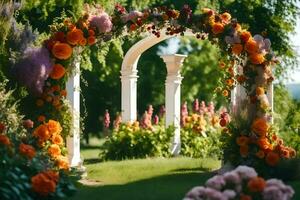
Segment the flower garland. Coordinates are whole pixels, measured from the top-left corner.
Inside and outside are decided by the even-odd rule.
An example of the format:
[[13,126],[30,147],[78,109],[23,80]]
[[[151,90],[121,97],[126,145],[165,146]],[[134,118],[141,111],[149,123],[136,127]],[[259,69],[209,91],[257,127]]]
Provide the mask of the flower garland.
[[[220,14],[210,9],[204,8],[200,15],[193,14],[189,6],[185,5],[180,11],[166,7],[147,9],[142,12],[136,11],[127,12],[125,8],[117,4],[112,15],[108,15],[101,7],[86,6],[86,12],[76,21],[67,17],[62,23],[55,24],[51,28],[52,32],[50,38],[44,42],[44,46],[49,52],[53,66],[42,92],[36,103],[38,107],[43,107],[47,102],[48,110],[61,110],[62,101],[66,95],[65,85],[67,78],[67,74],[71,73],[74,59],[78,54],[76,49],[96,45],[100,46],[104,43],[115,38],[122,37],[126,34],[138,34],[142,32],[148,32],[158,37],[161,35],[161,30],[165,29],[167,35],[184,35],[187,30],[191,30],[197,38],[202,40],[207,39],[220,47],[222,54],[222,61],[220,61],[220,69],[223,73],[223,78],[217,90],[230,101],[231,92],[238,83],[245,88],[247,98],[243,103],[247,114],[243,122],[238,122],[239,117],[235,115],[230,123],[227,117],[221,117],[221,126],[227,126],[224,131],[234,143],[228,142],[227,148],[232,149],[239,148],[239,156],[235,151],[225,150],[225,159],[233,163],[240,163],[253,157],[263,160],[271,166],[275,166],[281,158],[287,158],[294,157],[296,153],[293,149],[283,146],[283,142],[277,135],[271,125],[271,110],[267,95],[267,91],[274,78],[271,71],[278,61],[271,49],[271,42],[262,35],[253,35],[226,12]],[[43,123],[47,118],[42,115],[37,120]]]

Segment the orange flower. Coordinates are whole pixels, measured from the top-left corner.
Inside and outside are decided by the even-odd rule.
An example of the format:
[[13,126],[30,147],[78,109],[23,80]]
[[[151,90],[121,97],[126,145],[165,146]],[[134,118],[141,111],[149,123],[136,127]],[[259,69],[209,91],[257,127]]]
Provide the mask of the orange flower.
[[229,22],[230,18],[231,20],[231,15],[228,13],[226,12],[224,13],[220,16],[222,20],[222,21],[227,22]]
[[214,34],[218,34],[223,32],[224,30],[224,25],[222,23],[216,22],[218,23],[214,23],[212,26],[212,31]]
[[265,94],[265,91],[263,87],[257,87],[256,90],[256,95],[259,96]]
[[90,38],[89,36],[87,41],[89,45],[92,45],[96,43],[96,38],[94,36],[90,36]]
[[219,64],[219,67],[222,69],[224,69],[226,65],[225,63],[221,61]]
[[236,139],[236,143],[240,146],[246,146],[249,142],[249,138],[245,136],[241,136]]
[[232,47],[232,53],[236,55],[239,55],[243,50],[243,45],[239,44],[234,44]]
[[247,52],[252,54],[257,52],[258,50],[258,46],[257,42],[253,39],[249,39],[246,43],[245,45],[245,49]]
[[251,33],[247,31],[242,31],[240,35],[240,39],[246,43],[251,37]]
[[246,157],[248,155],[249,151],[249,147],[246,145],[242,146],[240,146],[240,153],[242,157]]
[[65,60],[71,57],[72,55],[72,51],[73,51],[71,46],[69,44],[65,43],[61,43],[57,42],[59,43],[55,43],[52,49],[52,54],[57,58],[63,60]]
[[253,132],[254,132],[259,136],[263,137],[266,136],[267,133],[269,129],[269,126],[266,120],[267,119],[261,118],[256,119],[253,123],[251,128]]
[[79,42],[79,45],[84,46],[87,44],[87,39],[86,38],[82,38]]
[[240,197],[240,200],[252,200],[252,197],[251,196],[242,194]]
[[259,54],[255,53],[255,54],[250,55],[250,57],[249,57],[251,62],[254,64],[259,65],[257,64],[262,64],[265,60],[264,55],[263,54]]
[[277,141],[278,137],[276,134],[273,134],[272,137],[272,141]]
[[265,155],[264,151],[260,150],[255,154],[258,158],[260,158],[261,159],[265,157]]
[[64,142],[62,137],[60,136],[62,135],[56,134],[52,136],[52,143],[59,145],[63,145]]
[[266,183],[264,179],[260,177],[255,177],[253,178],[249,181],[247,185],[249,190],[252,192],[262,192],[266,186]]
[[38,99],[36,102],[36,104],[38,107],[42,107],[44,105],[44,101],[42,99]]
[[21,154],[31,160],[31,159],[35,156],[36,152],[33,146],[24,144],[25,143],[21,143],[19,146],[19,150],[20,154]]
[[267,138],[263,137],[261,138],[259,138],[257,142],[258,146],[262,149],[264,150],[271,149],[271,145],[268,140]]
[[39,140],[43,142],[49,139],[50,139],[51,135],[46,125],[43,124],[39,126],[33,131],[33,136],[37,137]]
[[54,144],[50,145],[50,147],[48,148],[48,152],[51,157],[56,158],[60,156],[61,155],[61,151],[60,147],[56,144]]
[[40,122],[44,122],[46,119],[46,117],[42,115],[38,116],[37,120]]
[[286,148],[284,149],[283,149],[281,153],[282,157],[286,158],[290,158],[290,151]]
[[293,148],[289,148],[289,154],[291,158],[294,158],[296,156],[296,152]]
[[228,90],[223,90],[222,95],[225,97],[227,97],[229,94]]
[[50,194],[48,193],[52,193],[55,192],[56,188],[56,185],[58,181],[59,177],[58,173],[57,173],[53,171],[45,171],[47,172],[42,172],[36,175],[31,178],[31,182],[33,191],[38,193],[43,196],[46,196]]
[[95,34],[94,30],[90,29],[87,31],[89,32],[89,36],[94,36]]
[[82,30],[80,29],[75,28],[75,29],[72,30],[67,33],[67,42],[72,45],[76,45],[84,38]]
[[50,103],[52,100],[53,99],[52,96],[47,96],[45,100]]
[[57,165],[59,168],[60,169],[68,170],[69,168],[69,162],[67,157],[63,156],[59,156],[57,160],[56,161]]
[[47,124],[47,127],[49,131],[52,135],[56,134],[60,134],[62,130],[62,128],[59,122],[53,120],[49,120]]
[[272,166],[276,166],[277,164],[280,160],[280,158],[278,154],[274,152],[269,152],[266,157],[266,161],[268,165]]
[[0,143],[4,145],[9,146],[11,143],[9,138],[5,135],[0,134]]
[[229,86],[232,86],[234,84],[234,80],[231,78],[226,80],[226,84]]
[[53,69],[50,75],[50,78],[57,80],[62,78],[64,76],[65,72],[65,68],[60,64],[55,64],[53,67]]
[[246,81],[246,77],[244,75],[240,75],[237,77],[237,81],[242,84],[243,83]]
[[67,95],[67,91],[65,90],[61,90],[60,95],[64,97],[68,96]]

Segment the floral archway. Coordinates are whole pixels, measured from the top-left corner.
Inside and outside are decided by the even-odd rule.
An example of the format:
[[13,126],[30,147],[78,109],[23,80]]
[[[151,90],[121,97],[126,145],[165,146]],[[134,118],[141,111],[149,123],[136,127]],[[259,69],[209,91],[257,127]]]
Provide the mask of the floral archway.
[[[139,34],[148,32],[159,38],[163,29],[166,35],[184,35],[189,28],[195,37],[200,40],[207,39],[218,46],[221,50],[220,67],[222,78],[216,91],[231,101],[231,93],[238,85],[240,91],[245,92],[245,98],[237,99],[237,106],[233,110],[231,120],[226,116],[222,116],[220,123],[224,128],[224,161],[234,165],[245,164],[263,168],[274,167],[282,159],[287,159],[296,155],[294,150],[283,145],[283,140],[279,138],[275,130],[272,126],[272,108],[267,96],[273,80],[272,70],[278,61],[271,49],[271,41],[260,35],[253,35],[240,24],[227,12],[219,14],[212,10],[205,8],[200,15],[194,15],[187,4],[180,11],[163,7],[147,9],[142,12],[136,11],[127,12],[121,5],[117,3],[113,14],[109,15],[99,7],[86,6],[86,12],[78,19],[67,18],[57,22],[51,27],[51,37],[44,42],[42,47],[27,52],[14,67],[14,71],[20,82],[28,88],[36,97],[36,114],[33,118],[37,125],[35,129],[35,136],[38,140],[41,149],[51,154],[56,149],[50,149],[52,142],[50,138],[44,137],[52,123],[54,127],[60,126],[54,120],[62,124],[67,137],[70,127],[63,117],[57,113],[66,112],[63,103],[67,95],[66,86],[68,79],[77,73],[74,61],[82,49],[95,45],[101,45],[110,40],[130,34]],[[25,62],[31,62],[38,57],[45,59],[41,64],[44,70],[42,75],[33,76],[31,81],[24,80]],[[57,156],[50,156],[53,161],[57,161]],[[73,134],[73,138],[79,136]]]

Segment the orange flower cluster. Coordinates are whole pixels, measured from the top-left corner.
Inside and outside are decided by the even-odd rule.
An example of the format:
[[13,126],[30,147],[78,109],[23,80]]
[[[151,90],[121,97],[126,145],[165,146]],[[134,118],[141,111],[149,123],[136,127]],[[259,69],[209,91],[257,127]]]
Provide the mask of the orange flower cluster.
[[6,135],[0,134],[0,143],[6,146],[10,146],[11,144],[10,140]]
[[255,177],[251,179],[250,179],[247,185],[248,188],[250,192],[254,192],[252,193],[258,192],[262,192],[266,186],[266,181],[261,177]]
[[55,79],[55,80],[60,79],[64,76],[65,72],[65,68],[60,64],[55,64],[53,67],[53,69],[50,75],[50,78]]
[[36,155],[36,152],[33,146],[22,143],[19,146],[19,150],[20,154],[26,157],[30,160]]
[[59,174],[56,172],[49,170],[50,171],[45,171],[40,173],[36,175],[31,178],[32,190],[38,193],[42,196],[46,196],[50,194],[51,193],[55,192],[57,184],[59,180]]

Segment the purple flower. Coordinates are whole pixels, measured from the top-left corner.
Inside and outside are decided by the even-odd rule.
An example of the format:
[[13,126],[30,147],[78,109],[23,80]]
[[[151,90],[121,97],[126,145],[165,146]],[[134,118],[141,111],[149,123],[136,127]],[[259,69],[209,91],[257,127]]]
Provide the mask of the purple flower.
[[253,178],[253,177],[257,177],[257,175],[256,171],[252,168],[247,166],[241,166],[243,165],[239,166],[233,171],[236,171],[240,176],[243,180],[247,180]]
[[14,66],[12,71],[18,81],[25,86],[34,94],[38,95],[42,93],[43,91],[44,84],[52,70],[52,64],[50,58],[49,52],[46,48],[42,47],[43,48],[29,48],[25,50],[24,55]]
[[204,199],[205,195],[205,190],[207,189],[201,186],[197,186],[199,187],[195,187],[193,188],[188,192],[183,200],[196,200],[200,199],[198,200]]
[[224,185],[225,185],[225,181],[222,175],[217,175],[207,180],[206,185],[208,187],[213,188],[219,190],[221,190]]
[[223,193],[223,195],[227,197],[229,199],[234,199],[236,196],[236,192],[232,190],[226,189],[228,190],[224,190]]
[[96,15],[91,16],[89,20],[90,21],[90,25],[97,28],[97,30],[101,33],[106,33],[111,31],[113,25],[109,15],[105,12],[102,12],[101,15],[98,16]]
[[241,179],[239,175],[236,171],[231,171],[229,172],[228,172],[223,175],[224,179],[227,183],[230,182],[228,183],[239,184],[241,183]]

